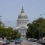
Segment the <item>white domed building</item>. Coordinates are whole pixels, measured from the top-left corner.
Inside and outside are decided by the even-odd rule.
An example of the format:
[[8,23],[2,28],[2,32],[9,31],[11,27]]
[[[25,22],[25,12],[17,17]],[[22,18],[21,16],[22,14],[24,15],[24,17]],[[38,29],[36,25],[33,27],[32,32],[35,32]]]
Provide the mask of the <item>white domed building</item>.
[[26,35],[27,27],[28,29],[27,25],[29,22],[28,18],[24,11],[23,6],[21,12],[19,15],[17,20],[17,24],[16,28],[21,34],[21,36],[25,36]]

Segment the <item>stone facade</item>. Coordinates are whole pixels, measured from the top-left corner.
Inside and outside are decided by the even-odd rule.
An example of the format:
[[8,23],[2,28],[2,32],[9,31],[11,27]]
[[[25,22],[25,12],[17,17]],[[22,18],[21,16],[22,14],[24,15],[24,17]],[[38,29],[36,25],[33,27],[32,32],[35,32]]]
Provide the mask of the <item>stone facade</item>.
[[27,27],[28,29],[27,25],[29,22],[28,18],[24,11],[23,6],[21,12],[19,15],[17,20],[17,24],[16,28],[21,34],[21,36],[25,36],[26,35]]

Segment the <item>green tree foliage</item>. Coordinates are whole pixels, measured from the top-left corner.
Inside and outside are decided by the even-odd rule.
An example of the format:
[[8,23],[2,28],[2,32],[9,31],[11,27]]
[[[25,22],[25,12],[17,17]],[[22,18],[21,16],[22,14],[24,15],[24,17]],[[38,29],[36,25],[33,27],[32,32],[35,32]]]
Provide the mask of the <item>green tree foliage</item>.
[[11,36],[11,39],[16,39],[20,37],[21,36],[19,32],[17,30],[13,30],[13,28],[9,27],[10,28],[6,28],[2,26],[0,26],[0,37],[6,37],[8,40]]
[[17,30],[13,30],[13,33],[11,37],[13,39],[17,39],[21,37],[21,35]]
[[33,22],[28,24],[28,28],[26,34],[27,37],[31,37],[32,36],[28,34],[32,34],[33,39],[34,38],[37,38],[38,40],[39,36],[39,32],[40,30],[40,35],[41,39],[43,37],[45,37],[45,19],[43,18],[38,18],[38,19],[33,21]]
[[30,24],[27,25],[28,27],[26,34],[27,39],[28,38],[32,38],[32,33],[33,29],[32,24],[28,23]]
[[31,38],[32,36],[32,35],[31,31],[27,29],[26,36],[26,38]]

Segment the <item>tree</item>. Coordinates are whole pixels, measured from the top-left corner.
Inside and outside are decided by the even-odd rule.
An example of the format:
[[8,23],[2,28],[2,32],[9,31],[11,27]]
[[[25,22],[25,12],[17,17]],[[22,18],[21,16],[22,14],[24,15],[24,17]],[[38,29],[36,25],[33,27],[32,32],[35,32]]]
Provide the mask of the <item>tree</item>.
[[35,20],[31,23],[30,23],[27,25],[28,27],[26,34],[26,37],[31,37],[32,35],[32,38],[37,38],[38,40],[39,36],[39,32],[40,34],[40,36],[41,38],[45,36],[45,19],[43,18],[37,18],[39,19]]
[[26,34],[26,38],[32,38],[32,34],[30,30],[27,30]]
[[32,33],[33,29],[32,24],[28,23],[30,24],[27,25],[28,27],[26,34],[26,38],[32,38]]
[[11,39],[16,39],[21,37],[21,34],[16,30],[12,30],[14,29],[10,27],[6,28],[5,28],[3,23],[2,22],[1,20],[0,22],[0,37],[3,37],[1,38],[6,37],[8,40],[11,36]]
[[16,35],[16,36],[18,40],[21,36],[22,35],[18,32]]
[[[45,30],[45,19],[44,18],[39,18],[39,19],[35,20],[32,23],[34,28],[34,34],[36,38],[36,34],[38,34],[38,36],[39,36],[39,31],[40,31],[40,36],[42,38],[45,32],[44,31]],[[36,22],[36,23],[33,23]],[[35,33],[38,32],[38,33]],[[39,24],[39,23],[41,23]],[[36,31],[37,30],[37,31]],[[39,38],[39,37],[38,38]]]

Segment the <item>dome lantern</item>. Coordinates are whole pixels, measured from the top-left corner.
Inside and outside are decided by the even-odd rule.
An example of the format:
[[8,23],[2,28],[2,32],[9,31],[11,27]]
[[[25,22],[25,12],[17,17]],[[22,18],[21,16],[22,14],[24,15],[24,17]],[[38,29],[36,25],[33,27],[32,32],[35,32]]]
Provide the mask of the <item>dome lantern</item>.
[[22,5],[22,8],[21,13],[24,13],[24,10]]

